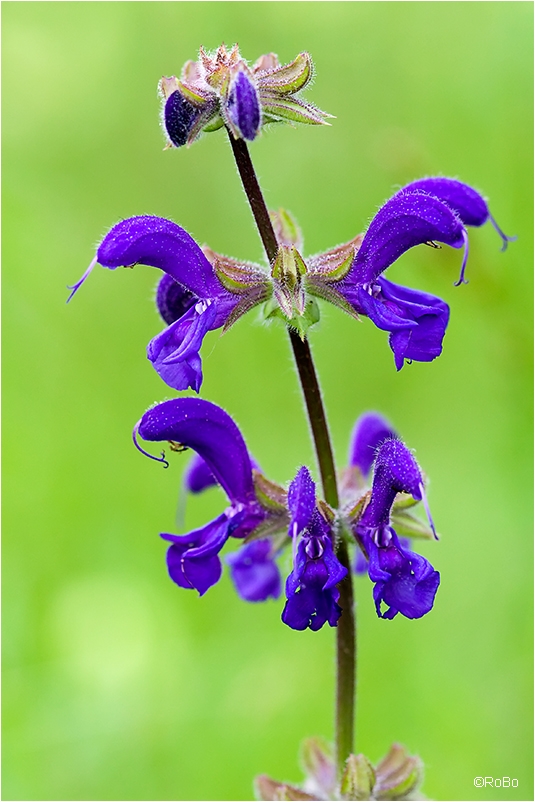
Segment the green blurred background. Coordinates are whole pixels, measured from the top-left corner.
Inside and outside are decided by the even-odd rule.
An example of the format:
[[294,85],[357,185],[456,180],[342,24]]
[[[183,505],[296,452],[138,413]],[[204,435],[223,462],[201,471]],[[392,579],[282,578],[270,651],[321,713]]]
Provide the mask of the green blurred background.
[[[3,798],[41,800],[252,799],[252,777],[262,771],[292,782],[302,779],[296,760],[301,739],[314,734],[332,738],[334,631],[295,633],[280,623],[281,601],[249,606],[237,599],[227,575],[202,600],[167,579],[160,531],[173,531],[180,477],[188,458],[176,454],[168,471],[138,455],[130,442],[131,427],[150,404],[171,396],[143,355],[147,341],[162,328],[151,301],[157,273],[148,268],[110,273],[99,268],[68,307],[65,286],[79,278],[104,233],[119,219],[144,212],[170,217],[219,252],[261,261],[262,252],[223,132],[207,135],[191,149],[163,152],[156,87],[159,77],[176,73],[199,49],[237,41],[246,59],[274,50],[285,63],[306,48],[316,63],[316,79],[306,96],[337,117],[327,128],[275,128],[262,135],[250,148],[269,206],[290,208],[305,232],[305,255],[354,237],[397,186],[426,174],[456,175],[484,192],[501,227],[520,238],[503,253],[491,225],[470,231],[469,285],[455,288],[461,253],[417,248],[398,261],[387,277],[446,298],[452,311],[443,355],[432,364],[413,364],[396,373],[386,334],[326,307],[311,340],[324,391],[339,466],[344,464],[352,422],[371,407],[389,416],[431,478],[430,503],[442,540],[421,548],[443,575],[435,609],[421,621],[376,619],[368,578],[358,579],[359,659],[357,748],[377,761],[395,739],[421,755],[427,768],[424,792],[433,799],[532,799],[532,381],[532,4],[520,2],[80,2],[5,2],[3,10],[4,414],[3,660]],[[286,483],[301,463],[315,464],[284,329],[260,324],[253,312],[226,335],[210,334],[203,347],[205,378],[201,394],[231,412],[268,477]],[[219,490],[188,503],[185,526],[196,527],[217,514],[226,502]],[[516,789],[474,788],[478,775],[519,779]]]

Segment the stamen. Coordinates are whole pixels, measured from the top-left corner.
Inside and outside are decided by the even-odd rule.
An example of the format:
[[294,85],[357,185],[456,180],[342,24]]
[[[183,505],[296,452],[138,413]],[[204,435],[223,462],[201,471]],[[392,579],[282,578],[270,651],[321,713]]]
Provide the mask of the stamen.
[[469,249],[468,236],[464,228],[462,234],[464,242],[464,252],[462,264],[459,278],[457,282],[454,282],[454,286],[458,286],[461,284],[467,284],[468,282],[464,277],[465,269],[468,257]]
[[170,450],[174,452],[181,453],[188,450],[188,446],[176,441],[169,440],[168,442],[170,447]]
[[515,241],[519,238],[516,236],[508,236],[502,231],[493,217],[489,214],[489,218],[493,226],[501,238],[502,238],[503,242],[501,249],[502,252],[506,250],[508,243]]
[[141,422],[141,420],[136,423],[133,430],[132,437],[134,444],[139,451],[146,456],[153,460],[158,461],[164,463],[164,468],[169,468],[169,462],[165,458],[165,451],[161,451],[161,457],[157,457],[152,455],[141,447],[137,441],[138,430]]
[[90,274],[97,263],[97,255],[95,255],[89,266],[84,273],[81,278],[78,282],[71,286],[67,284],[67,289],[72,290],[66,302],[67,303],[70,301],[79,288],[83,284]]
[[426,495],[425,490],[423,483],[419,484],[420,493],[421,491],[422,502],[427,515],[430,527],[433,533],[435,539],[437,540],[439,539],[435,528],[431,514]]

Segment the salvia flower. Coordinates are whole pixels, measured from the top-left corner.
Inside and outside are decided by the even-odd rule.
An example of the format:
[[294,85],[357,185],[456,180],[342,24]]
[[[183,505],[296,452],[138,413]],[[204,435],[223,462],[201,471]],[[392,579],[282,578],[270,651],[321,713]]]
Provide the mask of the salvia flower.
[[163,318],[170,325],[150,342],[147,349],[147,356],[163,380],[174,389],[183,390],[189,387],[198,392],[202,382],[202,369],[199,351],[203,339],[208,330],[220,328],[227,322],[241,300],[239,295],[231,292],[224,287],[204,253],[191,236],[175,223],[155,216],[145,215],[126,219],[114,226],[98,247],[96,256],[83,276],[71,289],[70,300],[97,264],[112,270],[120,266],[131,267],[139,263],[159,268],[165,274],[157,292],[157,304]]
[[308,85],[313,73],[313,65],[308,52],[301,53],[289,64],[281,66],[275,54],[262,55],[251,67],[241,56],[237,44],[229,50],[222,44],[215,53],[209,54],[201,47],[198,61],[187,61],[183,68],[180,79],[174,76],[161,78],[159,89],[162,100],[162,125],[167,141],[167,148],[193,144],[203,131],[213,131],[225,125],[236,139],[254,140],[265,124],[282,121],[325,125],[328,115],[297,95]]
[[490,219],[502,238],[505,247],[510,238],[503,234],[490,215],[485,199],[471,187],[453,178],[423,178],[404,187],[385,203],[374,217],[347,269],[336,266],[334,272],[324,254],[315,260],[316,281],[320,291],[327,281],[330,289],[343,298],[356,313],[368,316],[377,327],[389,332],[389,343],[394,354],[396,369],[400,370],[406,360],[431,361],[441,354],[443,339],[449,318],[449,309],[446,303],[433,295],[394,284],[383,277],[383,273],[405,252],[416,245],[425,244],[435,246],[439,242],[464,250],[459,280],[455,284],[466,283],[465,270],[468,254],[468,237],[465,226],[480,226]]
[[218,555],[229,537],[243,538],[256,528],[266,517],[267,513],[258,502],[255,492],[251,461],[243,438],[237,426],[226,412],[210,402],[195,398],[178,398],[161,403],[148,410],[136,425],[134,431],[134,441],[139,449],[152,458],[165,462],[164,456],[157,458],[145,452],[137,442],[138,436],[147,441],[169,441],[173,450],[193,449],[203,459],[212,475],[228,496],[231,505],[214,520],[199,529],[184,535],[162,534],[162,538],[172,543],[167,552],[167,564],[171,579],[181,587],[194,588],[202,595],[220,579],[222,568]]
[[[167,465],[164,453],[160,458],[147,453],[136,440],[168,441],[173,452],[192,448],[196,453],[185,474],[183,483],[189,492],[198,493],[217,483],[229,497],[230,506],[214,520],[199,529],[183,535],[164,533],[160,536],[171,543],[166,556],[170,578],[182,588],[194,588],[202,595],[219,580],[222,570],[219,554],[230,537],[243,540],[241,548],[225,557],[238,594],[246,601],[257,602],[280,596],[281,580],[277,558],[292,544],[292,567],[285,584],[286,601],[281,620],[295,630],[317,630],[327,623],[335,627],[341,614],[338,585],[348,573],[335,554],[336,535],[349,537],[366,558],[368,573],[375,584],[374,597],[378,616],[390,619],[399,612],[409,618],[419,618],[431,609],[440,578],[426,559],[416,554],[397,536],[436,537],[431,517],[427,526],[410,512],[410,507],[421,501],[428,512],[423,476],[410,451],[397,437],[389,423],[376,413],[367,413],[359,419],[352,436],[349,465],[341,481],[342,508],[337,512],[316,497],[316,487],[307,467],[301,467],[287,490],[265,478],[250,456],[239,429],[226,412],[214,404],[197,398],[178,398],[158,404],[145,413],[134,429],[134,441],[141,452]],[[380,607],[383,602],[389,606],[385,613]]]
[[347,573],[347,569],[342,566],[333,551],[332,526],[323,516],[316,504],[315,485],[307,468],[302,467],[291,484],[288,493],[288,504],[291,515],[289,532],[294,544],[294,565],[286,583],[287,602],[282,614],[282,621],[293,629],[303,630],[308,627],[313,630],[319,630],[326,622],[335,627],[341,614],[341,609],[337,602],[340,594],[337,586]]
[[[359,468],[364,464],[369,473],[369,450],[374,450],[372,491],[361,497],[361,504],[349,514],[356,539],[366,553],[370,578],[375,584],[373,595],[379,617],[392,618],[399,613],[409,618],[418,618],[429,612],[433,605],[440,577],[427,560],[409,549],[408,541],[399,539],[395,527],[399,520],[402,533],[414,536],[436,536],[426,499],[423,476],[412,454],[390,428],[388,423],[375,414],[368,414],[361,417],[353,436],[352,463]],[[419,501],[423,503],[428,515],[429,529],[407,511],[407,507]],[[382,611],[382,603],[387,605],[386,611]],[[397,503],[397,516],[393,509]]]
[[[206,247],[201,248],[186,231],[172,221],[149,215],[128,218],[115,225],[102,241],[92,262],[80,280],[72,286],[69,300],[84,282],[97,263],[107,268],[131,267],[139,263],[156,267],[164,272],[156,294],[157,306],[168,327],[148,344],[147,356],[163,380],[176,391],[191,388],[198,392],[202,383],[201,343],[208,331],[221,328],[225,331],[244,314],[259,304],[265,304],[264,317],[280,317],[304,338],[309,328],[320,319],[317,298],[331,302],[353,316],[366,315],[378,327],[389,332],[389,340],[398,371],[406,360],[431,361],[441,353],[443,339],[449,318],[449,306],[438,297],[391,283],[381,275],[401,254],[415,245],[442,242],[465,250],[460,281],[464,281],[468,242],[465,225],[481,225],[489,219],[495,224],[481,195],[467,185],[453,179],[431,178],[414,182],[398,192],[378,211],[365,234],[322,254],[305,259],[301,255],[302,241],[299,229],[284,209],[271,215],[280,248],[270,268],[220,255]],[[510,240],[499,230],[505,245]]]
[[281,590],[281,580],[279,570],[274,558],[272,540],[267,538],[250,541],[237,551],[226,556],[226,561],[229,566],[232,580],[240,597],[249,602],[265,601],[268,597],[279,598]]
[[[280,573],[275,560],[278,544],[269,538],[260,538],[247,543],[239,550],[226,556],[225,561],[229,565],[231,578],[240,597],[249,602],[264,601],[269,598],[279,598],[281,589]],[[198,494],[219,483],[207,463],[201,455],[196,452],[184,474],[184,487],[187,492]],[[252,469],[257,472],[257,486],[260,481],[260,468],[254,459],[250,457]],[[268,517],[267,523],[273,525],[273,518]],[[285,502],[284,492],[280,501]]]

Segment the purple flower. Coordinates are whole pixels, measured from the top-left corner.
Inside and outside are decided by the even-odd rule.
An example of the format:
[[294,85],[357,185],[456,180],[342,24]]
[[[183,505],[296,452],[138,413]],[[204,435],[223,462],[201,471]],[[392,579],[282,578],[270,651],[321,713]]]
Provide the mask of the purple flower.
[[191,388],[198,392],[202,382],[201,358],[199,353],[203,338],[208,331],[224,326],[241,300],[240,295],[231,292],[224,287],[202,250],[186,231],[171,221],[153,216],[140,216],[123,220],[112,228],[98,248],[96,256],[83,276],[72,288],[69,300],[84,282],[97,263],[112,270],[120,266],[131,267],[139,263],[159,268],[165,273],[157,291],[157,303],[162,316],[170,325],[150,342],[147,348],[147,356],[163,380],[177,391]]
[[361,415],[354,426],[350,444],[349,465],[358,467],[364,478],[368,476],[375,458],[378,446],[385,440],[397,437],[389,422],[379,414],[374,412],[368,412]]
[[202,595],[220,579],[222,569],[218,554],[230,536],[243,538],[255,529],[267,515],[257,500],[254,487],[251,461],[241,433],[228,414],[212,403],[196,398],[177,398],[157,405],[146,412],[134,429],[134,441],[139,450],[154,459],[165,462],[164,455],[158,458],[148,454],[137,444],[136,435],[147,441],[169,441],[173,450],[192,448],[204,460],[212,475],[225,491],[230,501],[230,506],[217,518],[203,527],[188,534],[178,535],[163,533],[160,537],[172,543],[167,553],[167,564],[171,579],[181,587],[194,588]]
[[200,493],[211,486],[217,485],[217,481],[207,463],[200,455],[196,453],[191,460],[184,474],[184,485],[187,491],[196,494]]
[[[382,618],[392,619],[399,613],[410,619],[420,618],[432,609],[440,581],[440,575],[425,558],[409,550],[402,545],[394,530],[391,530],[391,536],[388,544],[379,547],[371,537],[364,536],[369,558],[369,575],[371,580],[376,583],[373,592],[377,615]],[[383,613],[380,609],[383,602],[389,607]]]
[[288,493],[288,505],[292,517],[289,530],[294,546],[294,560],[293,569],[286,582],[286,591],[287,601],[282,614],[282,621],[292,628],[298,630],[311,629],[317,632],[326,622],[335,627],[341,614],[341,608],[337,603],[340,595],[336,586],[348,572],[338,560],[333,551],[331,527],[316,507],[315,485],[307,468],[302,466],[291,484]]
[[239,69],[231,83],[226,104],[228,116],[234,128],[243,139],[254,140],[260,128],[261,120],[260,102],[254,81],[245,69]]
[[[425,497],[424,481],[417,463],[408,448],[397,437],[385,440],[379,445],[373,467],[373,484],[368,503],[363,512],[357,520],[354,532],[358,542],[364,547],[368,557],[368,573],[375,586],[373,594],[378,616],[389,619],[400,613],[408,618],[418,618],[429,612],[433,605],[440,580],[440,576],[425,558],[409,550],[405,541],[401,542],[391,523],[392,508],[398,493],[409,494],[413,499],[423,502],[428,514],[431,531],[436,535]],[[383,602],[389,607],[382,613],[381,606]]]
[[454,179],[444,178],[426,178],[409,184],[388,200],[374,217],[348,269],[338,280],[323,266],[321,257],[316,257],[317,284],[321,285],[321,279],[330,280],[333,289],[359,314],[367,315],[376,326],[390,333],[389,342],[395,358],[396,369],[400,370],[406,360],[431,361],[441,354],[443,339],[449,318],[449,309],[446,303],[430,294],[397,285],[383,278],[382,273],[405,252],[416,245],[425,244],[436,246],[438,241],[456,248],[464,248],[460,277],[456,284],[467,283],[464,277],[468,251],[468,238],[465,225],[480,226],[490,219],[506,245],[511,238],[504,235],[491,216],[486,203],[482,196],[469,186]]
[[184,65],[180,80],[175,76],[162,78],[158,87],[163,101],[162,124],[167,140],[167,147],[179,147],[192,144],[204,131],[215,131],[225,125],[236,139],[254,140],[265,123],[289,121],[293,123],[324,124],[328,115],[298,96],[311,79],[313,68],[309,53],[301,53],[289,64],[281,66],[275,54],[261,56],[251,68],[240,54],[236,44],[230,51],[222,44],[214,54],[208,54],[201,47],[198,61],[189,61]]
[[250,541],[240,549],[226,556],[226,561],[229,566],[232,580],[240,597],[249,602],[257,602],[264,601],[270,598],[278,598],[281,590],[280,572],[273,558],[273,544],[269,538]]
[[[202,383],[201,344],[208,331],[221,328],[225,331],[244,314],[259,304],[265,303],[265,317],[277,316],[305,337],[308,329],[319,320],[318,297],[335,304],[353,316],[366,315],[381,329],[388,331],[397,369],[401,369],[405,360],[431,361],[440,354],[449,316],[448,304],[433,295],[394,284],[381,275],[404,252],[417,244],[443,242],[465,250],[459,283],[463,281],[468,248],[465,225],[480,225],[491,218],[485,201],[475,190],[454,179],[422,179],[402,189],[379,210],[365,235],[305,261],[300,254],[301,236],[296,224],[283,209],[271,216],[280,247],[268,273],[262,266],[220,255],[205,247],[201,249],[188,233],[174,222],[154,216],[142,216],[126,219],[114,226],[99,246],[95,257],[82,277],[71,289],[70,300],[98,263],[107,268],[132,267],[138,263],[156,267],[164,272],[156,296],[158,308],[168,327],[148,343],[147,356],[163,380],[176,391],[191,388],[198,392]],[[500,232],[505,245],[510,239]]]
[[[230,568],[231,578],[240,597],[246,601],[253,602],[264,601],[271,597],[278,598],[281,584],[280,573],[274,558],[277,549],[271,538],[252,540],[236,552],[227,555],[225,559]],[[193,457],[184,475],[184,484],[186,491],[197,494],[218,483],[213,473],[203,457],[196,453]],[[260,471],[259,466],[254,459],[250,457],[251,465],[254,470]]]

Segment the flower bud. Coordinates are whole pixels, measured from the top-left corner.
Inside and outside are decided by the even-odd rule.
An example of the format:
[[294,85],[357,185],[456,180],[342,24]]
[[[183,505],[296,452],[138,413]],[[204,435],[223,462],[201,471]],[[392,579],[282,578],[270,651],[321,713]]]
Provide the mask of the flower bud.
[[238,71],[230,86],[226,107],[227,116],[236,136],[250,141],[254,140],[259,131],[261,122],[260,103],[254,83],[244,69]]
[[369,760],[362,754],[357,755],[351,754],[348,759],[342,776],[340,790],[342,799],[347,800],[368,800],[374,798],[372,795],[375,783],[375,772]]

